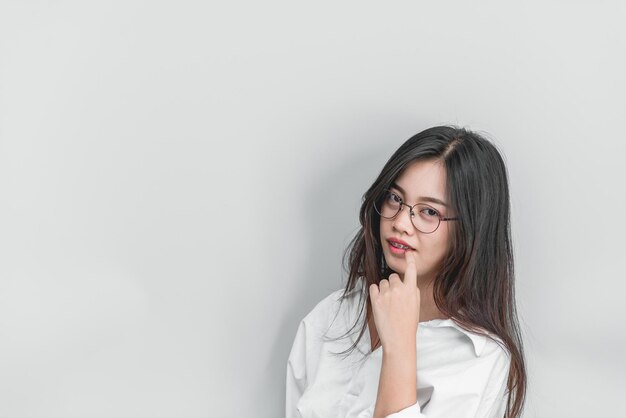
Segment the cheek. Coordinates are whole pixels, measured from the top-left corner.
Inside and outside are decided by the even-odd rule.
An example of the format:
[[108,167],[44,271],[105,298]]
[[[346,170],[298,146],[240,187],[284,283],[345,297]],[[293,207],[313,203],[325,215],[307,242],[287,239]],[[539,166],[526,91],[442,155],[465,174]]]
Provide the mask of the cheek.
[[383,237],[389,235],[390,231],[390,227],[388,223],[389,222],[385,222],[381,221],[379,227],[379,238],[381,241],[382,244]]
[[444,240],[440,239],[439,239],[424,243],[423,248],[423,253],[426,258],[433,264],[438,263],[443,260],[448,250],[449,243],[447,239]]

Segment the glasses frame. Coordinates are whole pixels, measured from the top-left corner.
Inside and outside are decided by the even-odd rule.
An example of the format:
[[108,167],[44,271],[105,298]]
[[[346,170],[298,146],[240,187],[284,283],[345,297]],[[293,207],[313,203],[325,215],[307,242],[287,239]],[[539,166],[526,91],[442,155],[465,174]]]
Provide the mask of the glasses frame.
[[[410,216],[411,222],[415,229],[422,233],[426,234],[430,234],[435,232],[440,226],[442,221],[448,221],[459,220],[459,217],[442,217],[438,210],[430,206],[423,203],[417,203],[412,206],[404,202],[402,198],[396,193],[388,189],[384,191],[383,197],[379,201],[383,203],[388,193],[394,194],[400,201],[400,205],[398,210],[394,216],[390,217],[386,217],[381,214],[378,209],[376,203],[374,203],[374,209],[382,218],[387,219],[392,219],[396,218],[403,208],[403,205],[408,207],[410,212]],[[435,211],[439,214],[438,220],[439,220],[438,224],[434,230],[430,232],[426,232],[422,231],[417,227],[413,221],[414,216],[415,218],[415,213],[413,208],[418,205],[423,205],[428,207]]]

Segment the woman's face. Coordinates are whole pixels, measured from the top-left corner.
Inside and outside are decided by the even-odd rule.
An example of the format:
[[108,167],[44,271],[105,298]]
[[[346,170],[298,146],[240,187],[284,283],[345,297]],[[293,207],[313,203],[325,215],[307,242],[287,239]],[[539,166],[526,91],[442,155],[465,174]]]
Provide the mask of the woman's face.
[[[380,237],[385,259],[390,268],[403,278],[406,265],[404,251],[392,250],[388,239],[393,238],[402,240],[415,250],[418,284],[425,285],[433,280],[436,273],[439,268],[448,248],[451,224],[456,221],[441,221],[439,226],[434,232],[427,234],[418,231],[412,223],[409,210],[406,206],[402,205],[402,209],[395,218],[391,219],[380,218]],[[389,189],[400,197],[404,203],[412,206],[417,203],[424,203],[438,212],[443,217],[456,216],[451,210],[444,205],[449,203],[445,200],[446,180],[446,172],[441,160],[420,160],[409,164]],[[434,202],[429,198],[434,198],[443,202],[444,204]],[[428,210],[429,215],[435,213]],[[416,213],[419,208],[415,207]]]

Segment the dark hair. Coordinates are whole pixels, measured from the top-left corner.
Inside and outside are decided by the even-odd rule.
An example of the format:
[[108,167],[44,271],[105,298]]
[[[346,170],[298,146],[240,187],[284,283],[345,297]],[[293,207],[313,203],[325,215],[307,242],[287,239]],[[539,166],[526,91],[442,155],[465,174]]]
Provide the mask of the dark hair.
[[349,275],[341,299],[342,304],[348,293],[360,285],[359,300],[360,313],[351,330],[357,326],[363,313],[363,301],[367,302],[367,313],[356,342],[342,354],[354,350],[362,337],[372,313],[368,286],[387,278],[392,273],[385,261],[380,241],[379,223],[380,218],[374,207],[386,190],[409,164],[418,160],[441,160],[446,165],[446,198],[460,219],[450,231],[450,247],[433,282],[433,298],[438,309],[465,330],[484,335],[499,343],[482,330],[486,330],[499,337],[511,356],[511,360],[507,385],[508,395],[505,418],[520,417],[525,399],[527,380],[522,341],[516,310],[514,282],[514,265],[510,227],[510,202],[506,166],[497,148],[478,133],[454,126],[437,126],[425,130],[408,139],[389,159],[372,185],[363,196],[359,219],[361,227],[346,249],[341,263]]

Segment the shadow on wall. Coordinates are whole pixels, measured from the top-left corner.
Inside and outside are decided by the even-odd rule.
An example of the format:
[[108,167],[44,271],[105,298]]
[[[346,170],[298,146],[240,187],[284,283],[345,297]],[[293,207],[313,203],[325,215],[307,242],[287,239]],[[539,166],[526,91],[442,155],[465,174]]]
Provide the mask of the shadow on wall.
[[[360,227],[358,216],[363,195],[376,178],[384,164],[398,146],[410,136],[415,127],[414,117],[410,128],[406,122],[395,124],[396,128],[385,134],[389,141],[381,139],[379,132],[367,131],[351,142],[364,145],[361,147],[355,146],[350,158],[343,161],[332,169],[324,171],[312,181],[305,195],[311,198],[303,204],[307,209],[301,214],[308,227],[308,233],[304,238],[309,240],[310,255],[307,259],[307,265],[302,270],[305,276],[298,279],[298,292],[286,297],[294,297],[287,313],[280,321],[279,333],[274,342],[266,371],[255,397],[257,405],[267,405],[268,410],[283,411],[285,399],[285,376],[288,357],[299,322],[309,313],[317,303],[332,292],[345,286],[348,274],[343,270],[342,259],[345,249]],[[352,140],[339,133],[336,141]],[[386,121],[377,126],[390,125],[389,119]]]

